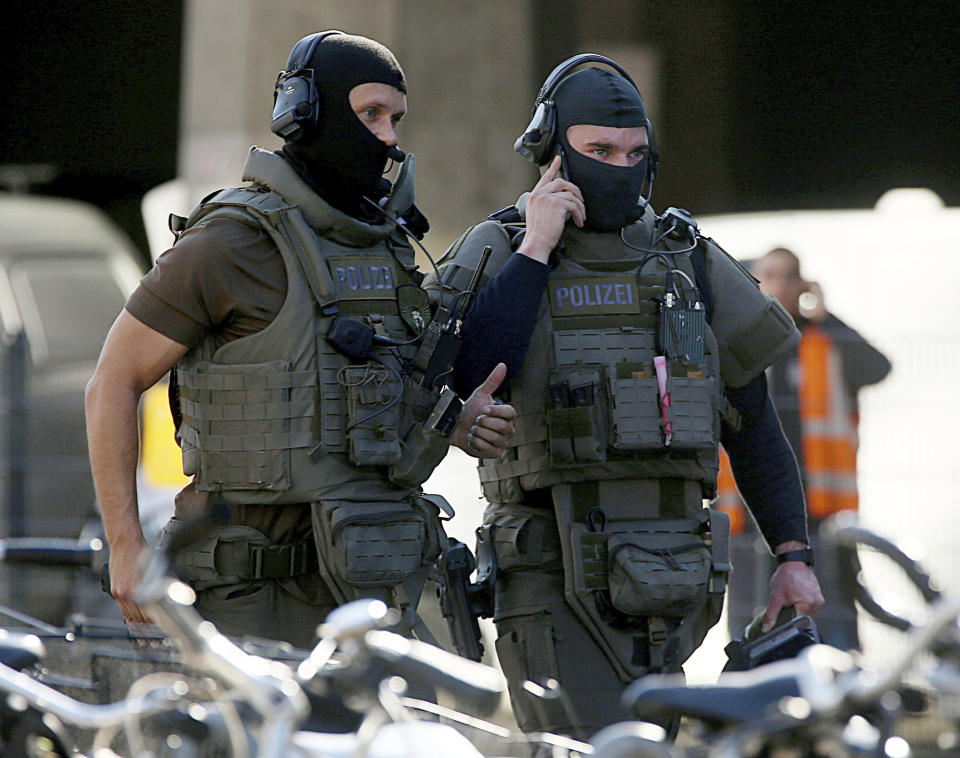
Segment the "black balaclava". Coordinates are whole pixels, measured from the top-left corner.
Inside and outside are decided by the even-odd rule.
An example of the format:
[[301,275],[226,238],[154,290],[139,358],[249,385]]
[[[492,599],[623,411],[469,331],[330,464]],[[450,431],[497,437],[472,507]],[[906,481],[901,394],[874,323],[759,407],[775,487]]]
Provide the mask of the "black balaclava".
[[609,70],[590,67],[564,78],[556,88],[553,97],[556,107],[558,139],[563,153],[563,166],[566,177],[580,188],[586,208],[585,228],[596,231],[614,231],[640,218],[644,207],[638,204],[647,172],[648,156],[634,167],[615,166],[603,163],[576,151],[567,140],[566,133],[569,126],[583,124],[622,128],[646,126],[646,114],[642,99],[636,88],[620,75]]
[[355,86],[366,83],[384,83],[406,93],[404,75],[394,55],[380,43],[364,37],[346,34],[332,34],[318,43],[306,67],[311,68],[320,99],[318,125],[295,142],[287,141],[280,152],[309,185],[331,205],[351,215],[367,215],[363,196],[376,200],[386,194],[390,185],[383,177],[389,147],[374,135],[352,110],[348,95]]

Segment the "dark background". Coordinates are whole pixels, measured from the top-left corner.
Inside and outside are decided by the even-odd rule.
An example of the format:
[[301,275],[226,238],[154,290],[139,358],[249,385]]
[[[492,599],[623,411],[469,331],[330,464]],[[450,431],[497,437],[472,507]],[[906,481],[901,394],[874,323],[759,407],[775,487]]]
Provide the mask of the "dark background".
[[[721,141],[730,179],[725,191],[713,193],[699,189],[696,213],[792,208],[869,207],[890,186],[929,186],[949,205],[960,205],[958,141],[960,64],[956,4],[944,2],[743,3],[703,2],[670,3],[671,13],[656,14],[666,1],[593,3],[532,0],[539,37],[532,41],[537,70],[544,76],[561,57],[577,52],[584,28],[603,28],[594,18],[598,5],[615,14],[607,23],[620,37],[658,44],[662,58],[662,125],[680,149],[665,154],[662,175],[672,198],[693,190],[698,177],[678,168],[698,160],[695,138],[683,139],[686,129],[696,129]],[[19,4],[4,13],[0,164],[53,163],[58,177],[35,191],[86,199],[109,212],[146,252],[139,203],[145,190],[175,176],[183,3],[175,0],[97,0],[82,3],[52,0]],[[684,39],[717,27],[700,14],[720,15],[723,33],[715,36],[727,89],[718,97],[717,122],[692,124],[680,93],[696,92]]]
[[4,9],[0,71],[4,104],[0,110],[1,164],[54,164],[58,173],[52,182],[33,188],[39,193],[79,198],[100,206],[119,222],[146,256],[147,244],[139,205],[143,194],[150,188],[175,176],[180,82],[180,48],[184,4],[176,0],[95,0],[83,2],[48,0],[41,2],[22,2]]

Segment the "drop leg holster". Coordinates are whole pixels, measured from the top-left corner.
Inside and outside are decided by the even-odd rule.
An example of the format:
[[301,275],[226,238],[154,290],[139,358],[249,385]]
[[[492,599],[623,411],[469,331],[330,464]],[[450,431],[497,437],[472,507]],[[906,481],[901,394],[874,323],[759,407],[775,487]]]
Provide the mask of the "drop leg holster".
[[676,518],[637,518],[641,507],[636,498],[603,498],[604,482],[581,485],[558,484],[551,489],[562,548],[565,597],[625,683],[654,671],[676,671],[702,642],[708,630],[719,620],[729,571],[729,518],[725,513],[697,506],[698,496]]

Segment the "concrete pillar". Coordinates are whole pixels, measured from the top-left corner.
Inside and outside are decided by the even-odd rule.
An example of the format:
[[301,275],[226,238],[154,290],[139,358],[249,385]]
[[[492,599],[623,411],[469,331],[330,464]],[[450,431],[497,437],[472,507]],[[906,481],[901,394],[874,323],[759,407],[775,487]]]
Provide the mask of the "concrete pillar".
[[264,3],[251,0],[187,0],[185,11],[183,79],[179,168],[192,204],[210,189],[238,183],[246,149],[254,143],[271,150],[282,144],[269,130],[273,83],[296,39],[314,31],[333,28],[378,39],[396,53],[409,83],[408,114],[400,128],[401,147],[417,154],[419,203],[434,227],[426,242],[436,256],[468,225],[477,222],[488,212],[514,200],[533,175],[528,165],[512,151],[512,142],[526,124],[536,84],[531,74],[529,3],[477,3],[466,0],[452,0],[441,5],[429,0],[290,0],[283,3]]

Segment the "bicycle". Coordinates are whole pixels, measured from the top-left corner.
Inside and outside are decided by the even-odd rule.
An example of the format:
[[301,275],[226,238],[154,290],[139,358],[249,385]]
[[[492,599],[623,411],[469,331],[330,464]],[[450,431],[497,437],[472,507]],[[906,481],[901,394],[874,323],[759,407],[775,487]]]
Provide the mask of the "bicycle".
[[[122,754],[137,757],[215,755],[266,758],[295,755],[305,758],[418,758],[440,754],[476,758],[483,756],[464,734],[481,733],[503,745],[536,742],[555,755],[589,754],[590,746],[555,735],[522,736],[415,695],[419,690],[438,688],[479,713],[490,712],[499,702],[505,688],[501,675],[494,669],[389,631],[396,615],[378,600],[359,600],[336,609],[319,628],[320,640],[309,654],[288,662],[252,654],[219,632],[193,609],[193,591],[170,574],[172,556],[207,526],[200,522],[179,532],[164,551],[152,551],[136,596],[165,634],[177,644],[183,668],[179,671],[156,671],[137,679],[123,700],[103,705],[83,703],[24,673],[43,659],[43,645],[34,634],[4,633],[0,646],[0,691],[7,693],[7,708],[0,713],[0,752],[4,756],[72,756],[82,754],[70,740],[70,730],[90,730],[94,733],[89,753],[101,758]],[[319,709],[323,731],[308,727]],[[342,723],[330,726],[331,707]],[[0,550],[0,557],[10,558],[13,552]],[[125,746],[116,747],[121,735]]]
[[[824,526],[824,537],[843,552],[851,570],[860,570],[856,549],[863,546],[886,556],[900,567],[928,605],[929,617],[923,624],[900,617],[880,605],[862,581],[858,583],[857,600],[875,619],[907,633],[904,648],[881,666],[867,666],[863,656],[818,644],[806,648],[794,659],[774,662],[749,671],[721,675],[715,685],[686,686],[676,675],[650,675],[631,684],[624,693],[624,704],[643,721],[679,712],[700,738],[698,745],[668,748],[663,741],[633,739],[632,756],[699,755],[711,758],[838,758],[842,756],[874,756],[878,758],[906,758],[927,747],[932,755],[957,755],[956,741],[946,746],[911,745],[900,729],[905,720],[945,694],[960,693],[960,596],[945,595],[937,588],[925,570],[900,547],[856,522],[852,514],[838,514]],[[602,744],[623,727],[616,725],[594,736],[595,755],[604,756]]]

